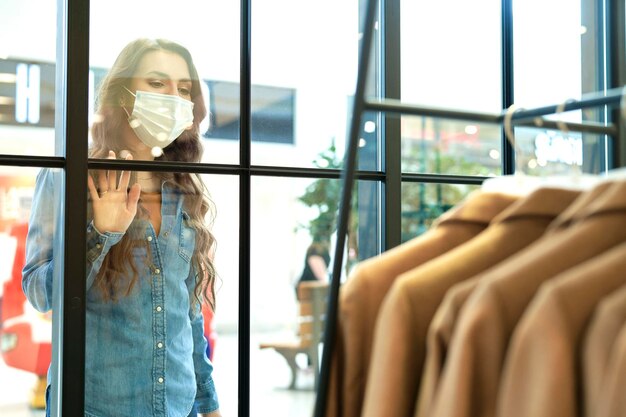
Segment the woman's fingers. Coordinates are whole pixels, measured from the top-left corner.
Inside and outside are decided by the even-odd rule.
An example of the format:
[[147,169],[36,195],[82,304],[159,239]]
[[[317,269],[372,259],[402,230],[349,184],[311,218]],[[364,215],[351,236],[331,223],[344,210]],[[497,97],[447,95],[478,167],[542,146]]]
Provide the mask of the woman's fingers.
[[126,205],[127,210],[133,214],[133,216],[136,214],[137,206],[140,195],[141,187],[139,183],[135,183],[130,189],[127,200]]
[[[123,171],[120,177],[119,187],[118,190],[120,191],[124,191],[128,190],[129,183],[130,181],[131,171],[127,170]],[[132,160],[133,158],[131,154],[130,153],[126,155],[125,159],[128,160]]]
[[[135,216],[137,211],[141,188],[138,183],[134,184],[128,189],[131,177],[131,170],[124,170],[119,173],[119,184],[116,182],[118,171],[114,170],[104,170],[98,172],[98,180],[99,188],[95,187],[95,179],[90,176],[88,179],[88,187],[93,203],[94,223],[100,231],[122,232],[126,231]],[[107,159],[116,159],[116,153],[110,150]],[[125,154],[124,159],[129,160],[133,159],[131,155]]]
[[108,190],[108,186],[107,171],[103,170],[99,170],[97,171],[98,183],[98,188],[100,191],[104,191]]
[[[117,178],[116,171],[111,171],[110,169],[107,173],[108,177],[108,189],[109,191],[113,191],[117,190]],[[116,159],[115,151],[110,150],[107,159]]]
[[95,186],[92,176],[88,174],[88,187],[90,195],[91,195],[92,201],[97,201],[99,198],[98,192]]

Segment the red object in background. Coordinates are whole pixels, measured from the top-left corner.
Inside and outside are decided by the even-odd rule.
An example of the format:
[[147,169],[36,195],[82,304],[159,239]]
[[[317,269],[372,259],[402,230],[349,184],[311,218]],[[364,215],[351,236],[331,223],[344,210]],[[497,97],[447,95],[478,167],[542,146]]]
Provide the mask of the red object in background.
[[[11,278],[4,286],[3,297],[0,315],[0,344],[2,356],[7,365],[42,376],[46,375],[51,359],[51,342],[41,342],[33,340],[33,315],[26,315],[24,307],[27,301],[22,289],[22,272],[25,262],[25,244],[28,228],[27,222],[12,225],[10,235],[17,239],[17,243]],[[213,313],[209,306],[203,305],[202,311],[204,318],[204,332],[208,342],[207,355],[212,361],[216,340],[216,335],[213,324]],[[50,314],[38,313],[42,321],[50,321]]]
[[213,312],[210,307],[205,302],[202,306],[202,312],[204,319],[204,333],[208,343],[207,350],[207,355],[210,360],[213,361],[213,355],[217,337],[216,332],[214,328],[213,316]]
[[45,376],[49,367],[51,356],[51,343],[33,340],[33,330],[34,326],[33,319],[40,320],[46,325],[46,321],[51,325],[49,319],[50,315],[39,313],[35,316],[26,313],[25,308],[27,301],[21,287],[22,277],[22,271],[25,261],[25,244],[28,226],[25,222],[11,226],[10,236],[17,238],[17,243],[12,272],[10,281],[6,282],[4,286],[1,318],[2,316],[2,324],[0,336],[3,360],[9,366],[30,372],[40,376]]

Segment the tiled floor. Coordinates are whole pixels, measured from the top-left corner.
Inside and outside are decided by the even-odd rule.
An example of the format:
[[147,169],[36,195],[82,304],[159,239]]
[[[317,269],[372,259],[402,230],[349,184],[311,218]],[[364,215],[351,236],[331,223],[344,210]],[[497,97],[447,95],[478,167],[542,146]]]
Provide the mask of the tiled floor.
[[33,374],[7,367],[0,357],[0,416],[5,417],[43,417],[46,413],[41,410],[33,410],[28,406],[31,391],[34,387],[36,383],[36,378]]
[[[280,335],[268,333],[256,333],[251,336],[250,379],[250,417],[265,417],[269,416],[288,417],[312,417],[315,398],[313,373],[302,372],[299,376],[296,390],[287,390],[290,380],[290,371],[282,356],[271,350],[260,350],[256,348],[261,341],[271,340]],[[220,400],[222,416],[227,417],[236,417],[238,413],[237,362],[237,336],[233,334],[219,334],[214,359],[214,377]],[[5,366],[0,359],[0,417],[42,417],[45,413],[40,410],[32,410],[28,405],[30,391],[35,382],[33,375]]]

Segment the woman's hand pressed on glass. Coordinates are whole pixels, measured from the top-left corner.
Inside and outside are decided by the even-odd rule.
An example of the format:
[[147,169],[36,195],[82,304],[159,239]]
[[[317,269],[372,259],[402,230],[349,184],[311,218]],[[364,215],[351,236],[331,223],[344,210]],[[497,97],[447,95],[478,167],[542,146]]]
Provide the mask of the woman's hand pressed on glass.
[[[88,186],[92,201],[94,217],[94,225],[97,230],[101,232],[113,232],[124,233],[127,229],[135,217],[141,188],[139,184],[134,184],[128,189],[131,175],[130,171],[122,171],[118,183],[117,176],[117,171],[110,171],[100,170],[98,173],[98,188],[96,188],[93,178],[89,174],[88,179]],[[115,159],[116,155],[113,151],[109,151],[108,159]],[[128,154],[125,159],[129,160],[132,159],[132,155]]]

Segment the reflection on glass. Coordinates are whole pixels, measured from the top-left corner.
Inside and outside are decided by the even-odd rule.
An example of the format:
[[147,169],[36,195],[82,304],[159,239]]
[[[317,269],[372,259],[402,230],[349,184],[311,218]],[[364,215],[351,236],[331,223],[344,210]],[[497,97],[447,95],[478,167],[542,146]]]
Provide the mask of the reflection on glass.
[[406,116],[401,118],[402,134],[402,172],[430,173],[460,175],[481,175],[500,174],[501,168],[501,138],[500,127],[496,125],[462,122],[426,117],[414,117]]
[[[25,249],[37,170],[11,167],[0,167],[0,372],[0,415],[8,417],[17,417],[30,412],[34,416],[44,416],[46,377],[51,360],[52,316],[50,311],[42,312],[29,303],[22,289],[22,270],[25,265]],[[47,208],[48,215],[41,223],[43,229],[54,229],[55,215],[54,204]],[[52,247],[53,241],[49,238],[38,240],[38,245],[42,247]]]
[[[192,53],[204,91],[205,107],[215,114],[220,123],[230,124],[232,115],[239,121],[239,108],[238,85],[234,99],[230,94],[232,83],[238,83],[240,71],[240,39],[241,3],[230,1],[212,2],[192,0],[180,0],[175,3],[175,10],[185,10],[183,22],[177,22],[169,12],[174,4],[169,0],[90,0],[90,46],[89,54],[90,66],[95,72],[94,86],[98,88],[100,73],[108,71],[122,46],[137,37],[175,39],[184,45]],[[239,141],[231,139],[223,140],[214,136],[203,137],[204,146],[211,150],[202,154],[203,162],[226,164],[237,164],[239,160]],[[205,117],[200,126],[201,136],[211,129],[210,117]],[[226,91],[219,88],[223,85],[227,86]],[[213,90],[214,84],[221,84]]]
[[[206,334],[205,323],[211,320],[215,297],[216,271],[213,260],[215,240],[211,227],[215,207],[197,174],[98,170],[88,174],[89,195],[87,213],[85,402],[85,413],[95,415],[138,416],[194,415],[198,413],[219,416],[217,393],[212,377],[210,333]],[[99,88],[97,116],[93,124],[90,151],[91,157],[195,162],[200,160],[202,149],[199,138],[199,123],[206,114],[197,72],[188,51],[181,45],[164,40],[137,39],[123,49]],[[45,169],[38,178],[26,251],[26,266],[24,270],[24,288],[31,304],[41,311],[48,311],[52,302],[51,286],[52,248],[39,245],[38,240],[51,240],[54,232],[44,227],[54,194],[52,172]]]
[[[209,357],[214,365],[214,373],[213,377],[219,396],[220,410],[223,416],[236,416],[238,412],[238,355],[239,331],[238,327],[239,315],[239,243],[238,236],[239,224],[238,177],[219,175],[202,175],[202,180],[215,206],[214,220],[211,229],[216,241],[213,258],[214,266],[217,272],[215,287],[216,306],[214,312],[207,311],[211,316],[205,323],[205,333],[210,343],[211,352]],[[209,225],[211,218],[208,214],[206,220]]]
[[51,156],[55,155],[54,123],[55,119],[55,74],[56,8],[57,2],[37,2],[30,1],[3,1],[0,5],[0,154]]
[[[298,179],[257,177],[252,181],[251,256],[251,388],[251,416],[265,416],[266,404],[271,404],[274,415],[310,416],[313,409],[316,379],[321,358],[319,339],[323,333],[323,320],[316,312],[324,310],[329,279],[334,264],[338,207],[341,190],[339,179]],[[358,181],[354,191],[354,199],[342,267],[343,280],[357,261],[377,254],[380,240],[376,220],[379,216],[380,186],[377,182]]]
[[425,0],[402,0],[399,7],[402,11],[400,19],[401,36],[401,96],[403,101],[429,106],[489,112],[501,111],[501,2],[496,0],[483,0],[479,2],[469,2],[462,0],[449,0],[442,2],[436,2]]
[[380,170],[381,162],[379,157],[383,134],[381,127],[383,118],[382,114],[371,112],[364,112],[361,117],[361,130],[358,137],[358,157],[357,161],[358,165],[357,169],[366,171],[369,170]]
[[605,140],[597,135],[535,128],[517,127],[515,132],[517,166],[526,174],[535,176],[558,175],[575,175],[581,172],[596,174],[603,171],[606,165],[605,149],[606,145]]
[[[345,148],[346,123],[349,119],[349,104],[355,88],[359,24],[359,2],[354,0],[338,3],[331,0],[321,0],[298,8],[282,0],[264,0],[252,4],[252,35],[254,42],[251,100],[252,165],[304,167],[313,169],[316,154],[335,143],[340,151]],[[274,12],[283,9],[289,16],[289,20]],[[320,21],[325,27],[320,31]]]
[[401,223],[402,237],[402,242],[405,242],[424,233],[430,228],[433,222],[442,214],[457,204],[462,200],[471,192],[481,187],[477,185],[449,184],[404,183],[402,185],[402,219]]
[[[596,65],[604,65],[597,61],[601,53],[588,51],[583,55],[583,47],[590,37],[598,36],[594,33],[587,32],[581,24],[583,9],[592,10],[586,3],[569,0],[556,0],[546,4],[539,16],[536,12],[540,2],[535,0],[513,2],[513,13],[515,20],[513,27],[515,44],[513,56],[515,80],[514,87],[516,104],[528,108],[558,103],[568,98],[579,98],[584,84],[583,75],[583,64],[586,71],[591,71]],[[590,72],[584,76],[589,77]],[[568,113],[565,117],[572,116]]]
[[[110,171],[94,173],[90,184],[89,223],[87,227],[87,291],[86,314],[85,407],[87,412],[96,415],[159,415],[160,406],[187,413],[194,407],[209,412],[217,409],[217,399],[211,375],[212,366],[209,360],[211,334],[205,334],[205,320],[209,318],[214,297],[213,289],[215,270],[210,256],[215,239],[204,220],[212,206],[201,189],[195,188],[188,175],[153,174],[154,182],[159,181],[162,186],[157,190],[141,191],[138,186],[142,177],[126,171],[119,175]],[[38,179],[26,252],[26,266],[24,270],[25,290],[31,303],[40,311],[49,310],[52,301],[49,289],[52,278],[50,273],[53,251],[37,243],[52,239],[52,231],[45,228],[46,212],[53,199],[52,173],[45,171]]]
[[[294,144],[295,98],[295,89],[282,87],[251,85],[251,105],[252,109],[251,120],[252,142],[258,142]],[[234,82],[218,81],[207,81],[209,94],[209,102],[211,118],[210,127],[203,133],[204,137],[229,140],[239,140],[240,85]]]

